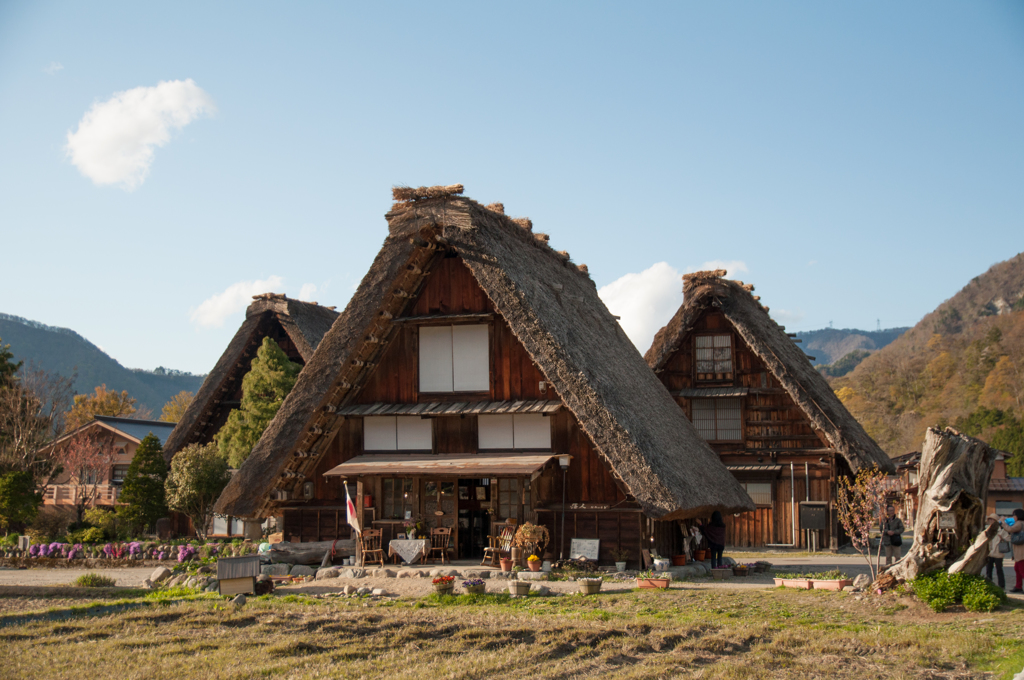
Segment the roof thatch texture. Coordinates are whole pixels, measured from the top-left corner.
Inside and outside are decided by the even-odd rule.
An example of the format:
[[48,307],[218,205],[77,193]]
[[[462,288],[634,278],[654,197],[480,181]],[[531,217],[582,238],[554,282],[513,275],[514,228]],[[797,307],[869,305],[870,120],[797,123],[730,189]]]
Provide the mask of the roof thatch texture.
[[777,323],[770,318],[768,311],[751,292],[753,287],[742,282],[724,279],[725,270],[716,270],[684,275],[684,303],[666,326],[659,330],[645,356],[647,363],[656,371],[660,371],[689,335],[695,323],[705,310],[713,307],[723,313],[746,344],[765,364],[802,411],[855,472],[864,466],[876,465],[884,471],[893,472],[894,467],[889,458],[843,405],[825,379],[810,363],[809,359]]
[[221,399],[228,396],[224,392],[238,370],[248,370],[249,361],[258,348],[263,339],[257,329],[269,316],[279,323],[295,345],[304,362],[308,363],[320,342],[338,316],[334,308],[297,300],[278,294],[269,293],[255,296],[246,311],[246,317],[212,371],[208,375],[165,444],[164,457],[169,461],[178,450],[196,441],[203,425]]
[[409,275],[418,272],[419,284],[444,249],[457,251],[497,310],[580,423],[614,474],[650,517],[664,520],[707,515],[715,509],[732,512],[754,509],[753,503],[708,445],[702,441],[605,307],[589,277],[569,261],[567,253],[559,254],[514,221],[467,198],[454,195],[399,204],[387,215],[390,233],[366,277],[240,471],[233,478],[218,502],[217,513],[255,517],[269,512],[270,493],[311,471],[330,436],[330,413],[346,403],[364,378],[355,369],[373,361],[372,340],[390,337],[391,321],[415,295],[417,284]]

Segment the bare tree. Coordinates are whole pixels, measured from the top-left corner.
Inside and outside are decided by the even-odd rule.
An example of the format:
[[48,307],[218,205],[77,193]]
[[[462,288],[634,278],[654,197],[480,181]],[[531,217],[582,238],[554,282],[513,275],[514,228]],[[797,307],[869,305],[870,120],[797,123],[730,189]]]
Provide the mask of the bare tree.
[[0,471],[20,470],[30,472],[41,488],[45,487],[51,477],[57,472],[51,453],[46,448],[64,428],[63,417],[73,400],[73,378],[66,378],[31,365],[20,369],[17,379],[0,387]]
[[95,503],[101,484],[107,481],[116,456],[113,439],[105,432],[96,432],[82,431],[77,434],[56,445],[53,455],[55,461],[61,466],[63,473],[56,481],[71,488],[77,515],[77,521],[82,522],[85,509]]

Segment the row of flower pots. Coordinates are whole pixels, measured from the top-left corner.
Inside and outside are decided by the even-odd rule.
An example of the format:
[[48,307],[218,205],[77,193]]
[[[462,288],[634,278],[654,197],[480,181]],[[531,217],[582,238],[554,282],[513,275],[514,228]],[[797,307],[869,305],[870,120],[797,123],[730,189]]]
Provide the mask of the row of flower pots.
[[774,582],[776,586],[781,586],[798,589],[837,590],[842,590],[844,587],[853,585],[853,579],[822,579],[800,578],[775,578]]

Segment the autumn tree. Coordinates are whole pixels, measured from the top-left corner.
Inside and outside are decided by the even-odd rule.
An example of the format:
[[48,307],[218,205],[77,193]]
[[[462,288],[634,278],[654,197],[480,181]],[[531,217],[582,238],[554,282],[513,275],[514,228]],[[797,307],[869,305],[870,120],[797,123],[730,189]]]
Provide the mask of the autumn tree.
[[107,389],[105,384],[95,388],[94,394],[75,395],[72,409],[66,414],[65,423],[66,431],[71,431],[92,421],[95,415],[118,417],[128,417],[135,413],[137,400],[129,396],[126,390],[119,391]]
[[181,391],[170,399],[163,407],[161,413],[160,420],[166,422],[176,423],[180,421],[188,407],[194,398],[194,393],[189,391]]
[[877,577],[880,559],[881,545],[880,539],[878,552],[872,557],[869,534],[873,528],[880,525],[884,518],[886,505],[885,474],[875,467],[861,469],[854,478],[843,476],[839,478],[836,506],[839,522],[851,540],[854,549],[866,559],[873,580]]
[[61,475],[56,481],[71,488],[78,522],[82,521],[85,509],[93,505],[99,492],[99,485],[108,479],[116,454],[112,439],[108,433],[83,431],[56,446],[54,456],[62,471]]
[[221,453],[232,467],[237,468],[242,465],[291,390],[301,369],[301,365],[291,362],[275,341],[269,337],[265,337],[260,348],[252,362],[250,370],[243,379],[243,393],[240,408],[232,410],[225,424],[215,438]]
[[119,516],[126,521],[134,533],[154,526],[157,520],[167,515],[168,508],[165,499],[165,483],[167,476],[167,467],[159,439],[150,432],[139,444],[126,473],[118,500],[121,504],[117,511]]
[[176,453],[171,462],[170,471],[165,482],[166,500],[169,507],[188,516],[197,534],[201,540],[205,539],[213,516],[214,505],[230,479],[228,463],[218,450],[217,444],[211,443],[204,445],[192,444]]

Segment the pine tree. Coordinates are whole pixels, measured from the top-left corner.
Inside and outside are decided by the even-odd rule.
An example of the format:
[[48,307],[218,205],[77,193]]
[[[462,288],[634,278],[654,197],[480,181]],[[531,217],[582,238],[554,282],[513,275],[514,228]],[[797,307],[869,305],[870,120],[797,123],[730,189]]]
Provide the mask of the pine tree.
[[126,473],[118,501],[124,504],[118,508],[118,513],[134,531],[152,527],[157,520],[167,515],[168,510],[165,498],[165,483],[168,473],[160,442],[151,432],[142,441],[138,447]]
[[225,424],[216,436],[219,451],[233,468],[239,468],[247,457],[295,384],[301,366],[290,361],[275,341],[269,337],[265,337],[248,373],[243,379],[243,393],[240,408],[232,410]]

